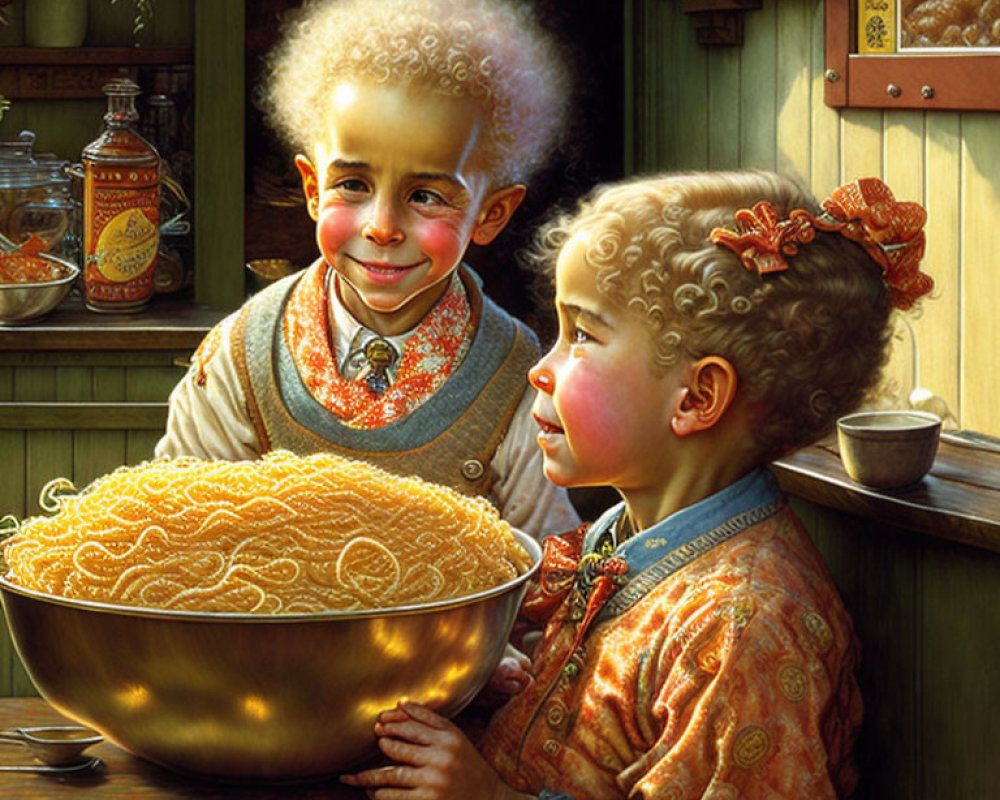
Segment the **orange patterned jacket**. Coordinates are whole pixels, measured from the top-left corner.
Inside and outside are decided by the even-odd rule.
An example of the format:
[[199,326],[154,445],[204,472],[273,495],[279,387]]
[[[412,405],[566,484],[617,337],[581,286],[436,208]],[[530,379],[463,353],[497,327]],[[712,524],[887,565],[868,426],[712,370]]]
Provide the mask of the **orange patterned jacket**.
[[[769,470],[761,469],[715,495],[630,538],[616,548],[601,544],[623,515],[623,504],[612,509],[587,530],[548,539],[539,582],[526,599],[522,613],[544,624],[544,635],[533,654],[534,683],[495,714],[479,746],[507,783],[522,791],[577,800],[779,798],[820,800],[848,795],[857,781],[850,757],[863,709],[854,674],[860,655],[852,624],[821,559],[797,517],[786,505]],[[603,602],[587,602],[613,583],[623,584]],[[592,554],[579,569],[580,553]]]

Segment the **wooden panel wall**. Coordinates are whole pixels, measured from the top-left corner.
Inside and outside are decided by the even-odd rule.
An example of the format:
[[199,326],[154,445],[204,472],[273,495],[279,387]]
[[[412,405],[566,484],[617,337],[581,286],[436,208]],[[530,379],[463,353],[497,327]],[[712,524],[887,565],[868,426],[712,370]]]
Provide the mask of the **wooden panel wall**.
[[900,319],[888,374],[888,403],[904,404],[918,384],[943,398],[961,426],[1000,436],[1000,371],[992,367],[1000,337],[1000,270],[995,267],[1000,238],[1000,114],[983,112],[893,111],[827,108],[823,100],[824,46],[824,1],[816,0],[764,0],[762,10],[745,12],[745,37],[742,47],[698,46],[689,15],[682,13],[680,3],[663,0],[629,0],[626,11],[627,65],[626,169],[629,174],[692,169],[767,168],[795,174],[821,199],[839,184],[867,175],[883,177],[899,199],[921,201],[929,211],[925,268],[936,279],[936,290],[920,316],[909,319],[916,337],[911,337],[906,322]]
[[[90,353],[83,360],[78,353],[10,353],[0,357],[0,452],[5,474],[0,483],[0,516],[11,514],[20,519],[42,513],[38,503],[40,490],[50,479],[68,477],[78,488],[123,464],[134,464],[151,457],[165,426],[167,396],[183,372],[172,361],[188,353],[118,353]],[[10,641],[5,623],[0,626],[0,696],[21,696],[35,693]],[[115,407],[88,426],[88,416],[72,406],[79,403],[106,403]],[[56,403],[55,409],[46,409],[32,417],[30,403]],[[73,417],[80,421],[77,427],[66,426]],[[134,407],[128,404],[141,404],[139,413],[130,413]]]
[[985,800],[1000,797],[1000,774],[995,767],[997,701],[1000,696],[1000,675],[995,666],[1000,659],[1000,555],[894,528],[797,500],[793,503],[822,553],[854,622],[863,650],[859,679],[865,703],[865,721],[857,751],[861,779],[855,800],[936,800],[942,798]]

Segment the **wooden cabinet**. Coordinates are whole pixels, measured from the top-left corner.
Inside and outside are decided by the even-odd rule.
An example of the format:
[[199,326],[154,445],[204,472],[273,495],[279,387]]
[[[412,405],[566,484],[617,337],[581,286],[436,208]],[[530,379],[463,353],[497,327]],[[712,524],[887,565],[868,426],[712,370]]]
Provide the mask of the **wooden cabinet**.
[[915,486],[886,491],[870,490],[848,479],[841,464],[835,437],[776,462],[778,478],[820,551],[854,623],[863,650],[858,677],[865,706],[864,723],[854,755],[860,778],[855,800],[938,798],[992,798],[1000,796],[1000,774],[993,766],[997,703],[1000,693],[994,666],[1000,656],[1000,616],[995,599],[1000,591],[1000,452],[942,440],[931,472]]
[[1000,54],[994,48],[945,48],[940,52],[916,51],[887,54],[864,54],[856,52],[857,26],[855,4],[837,0],[825,0],[825,60],[824,79],[825,103],[834,107],[896,109],[1000,111],[1000,95],[995,88],[1000,77]]
[[120,70],[132,71],[152,65],[193,64],[194,188],[194,301],[215,309],[234,309],[244,298],[243,221],[244,199],[244,4],[238,0],[215,0],[199,3],[188,0],[174,0],[157,6],[153,42],[139,47],[105,45],[121,39],[121,22],[128,23],[127,2],[112,6],[91,1],[88,46],[80,48],[0,47],[0,92],[13,100],[13,106],[0,124],[0,138],[13,139],[22,128],[36,131],[40,150],[57,152],[62,158],[77,159],[83,146],[98,134],[105,104],[99,88],[106,77]]
[[[62,307],[42,323],[20,328],[0,328],[0,457],[3,463],[3,476],[0,480],[0,516],[11,515],[19,519],[42,513],[37,500],[42,487],[53,478],[66,477],[79,487],[123,464],[134,464],[149,458],[165,427],[168,395],[182,375],[194,349],[223,313],[176,300],[157,303],[152,311],[126,317],[101,317],[85,310],[79,299]],[[0,696],[34,694],[34,690],[22,668],[3,625],[0,631]]]

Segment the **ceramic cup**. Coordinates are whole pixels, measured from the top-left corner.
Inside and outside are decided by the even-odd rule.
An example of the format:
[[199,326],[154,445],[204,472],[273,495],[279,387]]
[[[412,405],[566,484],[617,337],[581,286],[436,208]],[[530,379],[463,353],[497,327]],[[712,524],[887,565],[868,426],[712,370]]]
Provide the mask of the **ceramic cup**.
[[840,456],[846,472],[854,481],[874,488],[889,489],[905,487],[920,481],[932,466],[937,451],[941,426],[941,419],[932,413],[910,410],[860,412],[841,417],[837,424]]

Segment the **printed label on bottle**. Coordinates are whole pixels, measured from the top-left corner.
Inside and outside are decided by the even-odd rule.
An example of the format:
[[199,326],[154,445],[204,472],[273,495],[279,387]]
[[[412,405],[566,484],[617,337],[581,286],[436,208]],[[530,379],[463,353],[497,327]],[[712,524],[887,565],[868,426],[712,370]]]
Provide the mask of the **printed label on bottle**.
[[98,238],[95,256],[98,269],[107,280],[120,283],[128,281],[141,274],[152,265],[158,246],[158,232],[156,227],[139,208],[132,208],[116,215],[105,225]]
[[89,183],[85,183],[85,288],[87,305],[94,309],[127,311],[145,304],[153,293],[153,280],[159,245],[159,199],[158,172],[154,170],[91,169]]

